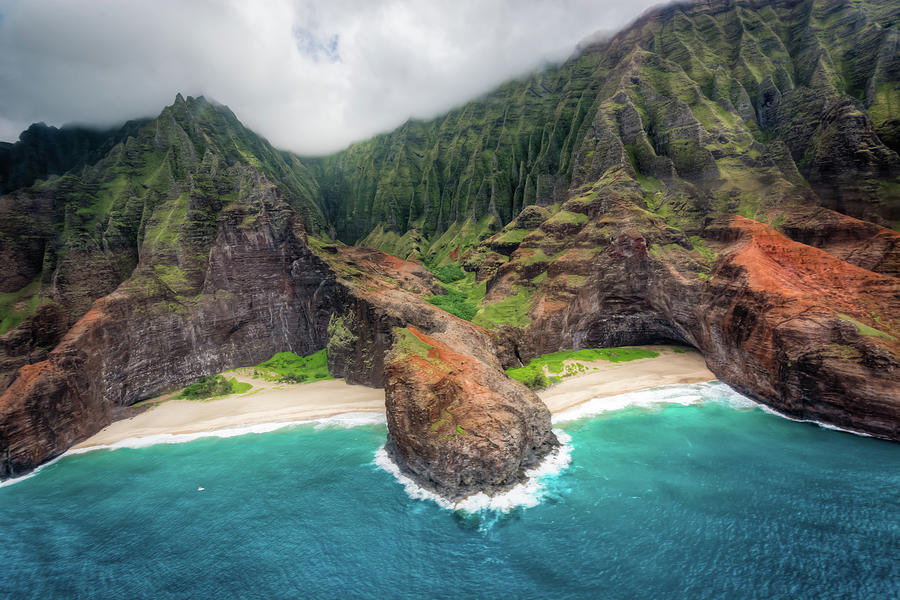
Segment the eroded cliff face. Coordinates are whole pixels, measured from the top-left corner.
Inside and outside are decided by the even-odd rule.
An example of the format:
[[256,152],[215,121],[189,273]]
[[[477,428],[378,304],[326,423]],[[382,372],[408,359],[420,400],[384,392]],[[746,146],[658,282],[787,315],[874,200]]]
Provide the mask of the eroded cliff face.
[[296,230],[290,220],[280,227],[275,226],[264,208],[251,229],[238,226],[247,213],[232,210],[219,221],[219,233],[210,251],[203,285],[190,297],[172,293],[165,285],[157,285],[150,266],[139,266],[134,275],[115,291],[97,301],[42,362],[22,367],[13,383],[0,398],[0,445],[5,451],[0,467],[2,477],[26,471],[108,424],[115,406],[124,406],[186,384],[200,377],[240,365],[256,364],[270,357],[274,350],[307,354],[325,346],[327,325],[341,295],[334,273],[305,246],[303,230]]
[[[158,279],[156,265],[139,264],[133,275],[110,294],[96,301],[44,361],[22,367],[15,381],[0,398],[0,477],[24,473],[109,423],[114,410],[232,367],[257,364],[279,350],[307,354],[327,346],[332,374],[377,387],[389,384],[388,396],[397,400],[402,381],[385,364],[385,354],[395,344],[397,330],[410,324],[433,336],[454,368],[451,378],[478,385],[479,394],[461,388],[458,404],[467,416],[461,421],[480,444],[470,444],[451,455],[427,452],[426,445],[391,444],[400,464],[450,498],[511,485],[521,480],[523,469],[545,454],[554,443],[547,410],[534,394],[503,374],[489,333],[424,302],[422,297],[441,291],[433,275],[421,266],[376,251],[310,242],[295,216],[273,188],[244,205],[233,205],[218,215],[217,230],[198,284],[187,293],[191,275],[180,281]],[[411,440],[421,432],[405,430],[392,415],[390,439]],[[521,416],[503,429],[488,427],[488,414]],[[422,387],[413,383],[413,373],[405,398],[416,398]],[[428,477],[421,467],[429,464]]]
[[[432,122],[414,122],[308,166],[245,129],[227,108],[180,96],[152,122],[133,124],[97,162],[0,197],[0,391],[0,462],[0,478],[26,471],[107,424],[117,408],[232,367],[257,363],[278,351],[311,352],[326,347],[332,375],[388,390],[389,452],[421,484],[451,497],[510,486],[555,444],[545,408],[500,370],[543,353],[564,349],[675,341],[698,347],[720,379],[785,413],[895,440],[900,436],[900,234],[896,233],[900,162],[897,153],[898,7],[882,0],[718,1],[667,6],[649,13],[616,37],[585,48],[567,63],[511,85]],[[444,304],[432,298],[448,292],[417,260],[434,267],[457,265],[468,273]],[[333,243],[334,235],[399,255]],[[428,301],[453,308],[473,323],[450,315]]]
[[[525,327],[502,329],[504,365],[510,367],[539,354],[567,348],[584,348],[674,341],[698,347],[719,379],[792,417],[819,421],[889,439],[900,439],[900,339],[895,315],[900,314],[900,279],[856,266],[821,249],[796,242],[763,223],[738,216],[721,218],[706,227],[705,245],[700,248],[661,221],[620,197],[604,208],[602,217],[568,227],[562,236],[551,217],[525,237],[488,282],[488,301],[502,302],[516,292],[532,296],[524,316],[530,321]],[[899,235],[881,230],[875,234],[893,240],[883,246],[889,253]]]
[[[767,226],[741,217],[733,217],[721,231],[724,237],[738,236],[713,271],[709,286],[699,301],[704,310],[697,316],[708,324],[709,338],[698,340],[698,346],[707,350],[706,359],[720,378],[792,417],[819,421],[889,439],[900,440],[900,339],[891,333],[897,331],[896,315],[900,309],[900,280],[851,265],[817,249],[794,242]],[[733,360],[734,350],[741,352],[742,360]]]
[[492,493],[510,488],[524,479],[524,470],[534,466],[559,444],[551,430],[549,411],[540,399],[529,389],[505,376],[498,366],[480,361],[410,327],[398,331],[398,341],[389,355],[386,367],[386,404],[389,432],[386,448],[397,463],[423,485],[452,500],[480,492]]

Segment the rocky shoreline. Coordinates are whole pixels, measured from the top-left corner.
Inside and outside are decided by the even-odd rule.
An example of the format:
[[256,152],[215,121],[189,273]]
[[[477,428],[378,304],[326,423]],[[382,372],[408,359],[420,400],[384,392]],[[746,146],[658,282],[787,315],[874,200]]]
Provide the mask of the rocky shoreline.
[[[787,415],[900,441],[900,271],[900,166],[892,101],[897,70],[893,12],[845,2],[715,2],[662,6],[609,40],[588,45],[566,63],[513,83],[432,121],[415,122],[331,156],[308,160],[274,149],[221,105],[181,95],[154,120],[135,122],[97,163],[0,196],[0,287],[10,330],[0,336],[0,479],[26,472],[100,430],[124,407],[226,369],[260,363],[279,350],[307,354],[326,348],[331,375],[388,391],[389,450],[417,479],[449,496],[510,485],[555,445],[547,410],[532,392],[503,373],[540,355],[563,350],[674,342],[698,349],[717,378]],[[835,35],[784,35],[826,27]],[[859,40],[859,55],[849,52],[842,39]]]

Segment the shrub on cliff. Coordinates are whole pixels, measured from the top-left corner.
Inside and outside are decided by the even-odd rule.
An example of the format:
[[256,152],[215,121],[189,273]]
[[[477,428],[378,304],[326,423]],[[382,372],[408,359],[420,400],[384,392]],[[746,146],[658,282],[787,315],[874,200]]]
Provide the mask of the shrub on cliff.
[[479,310],[476,304],[468,300],[466,295],[456,290],[448,289],[446,295],[436,295],[428,298],[428,302],[442,309],[447,312],[465,320],[471,321]]
[[323,349],[308,356],[302,357],[290,352],[281,352],[256,367],[254,372],[259,372],[262,377],[270,381],[275,381],[291,383],[299,383],[327,379],[331,379],[327,364],[327,351]]
[[184,389],[179,397],[189,399],[201,399],[227,395],[233,393],[234,390],[231,381],[227,380],[221,375],[214,375],[212,376],[202,377],[196,382],[188,386]]
[[548,387],[552,382],[545,374],[542,366],[534,365],[529,365],[524,367],[509,369],[506,371],[507,375],[525,385],[531,389],[536,390],[542,389]]
[[443,283],[450,283],[458,281],[464,278],[465,274],[462,268],[456,264],[448,264],[435,267],[431,269],[435,276]]

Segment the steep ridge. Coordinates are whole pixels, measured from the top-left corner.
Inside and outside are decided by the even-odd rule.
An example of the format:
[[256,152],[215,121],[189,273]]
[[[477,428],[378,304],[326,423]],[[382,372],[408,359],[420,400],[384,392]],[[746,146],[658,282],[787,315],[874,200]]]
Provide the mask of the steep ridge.
[[651,12],[610,40],[591,46],[561,66],[511,84],[430,122],[413,121],[328,158],[308,161],[322,188],[324,207],[342,240],[425,257],[432,241],[454,223],[490,217],[495,231],[512,220],[525,205],[561,202],[582,183],[596,181],[611,160],[625,165],[655,210],[665,211],[676,226],[699,231],[708,212],[738,213],[751,218],[784,202],[816,204],[881,224],[900,221],[896,132],[900,102],[899,7],[890,1],[805,0],[768,2],[720,0],[667,6]]
[[37,180],[52,175],[59,175],[72,170],[79,170],[85,166],[93,164],[107,154],[112,147],[134,135],[148,120],[132,120],[119,127],[106,130],[70,125],[58,128],[41,123],[35,123],[21,133],[18,141],[12,144],[0,143],[0,194],[30,186]]
[[314,201],[318,194],[314,182],[296,158],[275,150],[255,134],[244,128],[229,110],[201,99],[178,97],[175,103],[114,147],[97,163],[0,197],[0,233],[4,242],[0,249],[0,293],[10,294],[23,308],[10,310],[0,321],[0,387],[6,387],[18,366],[43,359],[95,300],[115,290],[142,261],[148,286],[165,286],[173,297],[191,297],[200,291],[208,250],[214,238],[217,215],[245,197],[276,193],[287,199],[284,210],[296,212],[316,230],[325,223]]
[[[555,445],[547,413],[533,394],[501,372],[539,354],[564,349],[675,341],[697,346],[719,378],[785,413],[891,439],[900,440],[900,234],[883,225],[897,226],[900,186],[896,136],[900,100],[896,2],[839,0],[716,1],[660,7],[608,41],[588,47],[563,65],[514,83],[431,122],[413,122],[329,157],[303,160],[277,150],[241,125],[228,109],[199,99],[181,98],[94,164],[0,197],[0,290],[14,299],[2,320],[11,331],[0,337],[0,367],[8,389],[0,398],[0,478],[26,471],[109,422],[115,409],[227,368],[256,363],[277,351],[309,352],[327,347],[331,374],[388,390],[388,450],[399,465],[423,485],[451,497],[506,488]],[[420,262],[432,269],[453,264],[465,269],[464,279],[442,285]],[[450,315],[433,304],[444,305],[473,322]],[[345,246],[332,237],[373,248]]]

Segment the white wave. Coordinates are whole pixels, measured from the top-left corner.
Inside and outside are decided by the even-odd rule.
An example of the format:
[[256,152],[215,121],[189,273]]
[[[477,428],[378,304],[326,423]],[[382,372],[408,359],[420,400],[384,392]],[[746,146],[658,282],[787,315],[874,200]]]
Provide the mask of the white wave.
[[593,399],[551,416],[553,424],[572,421],[608,412],[616,411],[631,407],[651,408],[669,404],[691,405],[709,401],[725,403],[736,408],[748,408],[758,405],[752,400],[742,395],[723,383],[716,381],[691,384],[682,384],[666,386],[611,396]]
[[556,424],[632,407],[652,408],[672,404],[690,405],[705,402],[713,402],[727,405],[739,410],[753,408],[759,409],[769,414],[795,422],[811,423],[826,429],[867,437],[873,437],[868,434],[843,428],[811,419],[803,419],[787,415],[770,406],[743,395],[724,383],[719,381],[691,384],[678,384],[607,397],[593,399],[552,416],[552,422]]
[[55,463],[64,457],[65,453],[40,465],[30,472],[20,476],[4,480],[0,480],[0,488],[13,485],[37,475],[43,469]]
[[386,420],[384,413],[372,412],[356,412],[336,415],[317,419],[271,422],[182,434],[159,434],[128,438],[112,443],[71,449],[59,456],[39,466],[32,471],[22,476],[0,481],[0,487],[12,485],[35,475],[41,470],[69,455],[77,455],[99,450],[113,450],[123,448],[138,449],[160,444],[173,444],[184,443],[207,437],[227,438],[250,434],[261,434],[299,425],[316,424],[316,429],[327,427],[349,428],[367,425],[385,424]]
[[315,429],[320,429],[328,427],[350,428],[368,425],[379,425],[386,424],[386,415],[382,412],[355,412],[353,413],[345,413],[325,418],[317,419]]
[[812,419],[804,419],[791,416],[781,412],[770,406],[760,403],[755,403],[761,410],[771,415],[795,422],[802,423],[811,423],[825,429],[866,437],[875,437],[863,432],[842,428],[835,425],[822,422]]
[[129,438],[110,444],[85,447],[70,450],[65,454],[78,454],[103,449],[132,448],[141,448],[159,444],[168,444],[183,443],[206,437],[229,438],[243,435],[268,433],[288,427],[310,424],[316,424],[316,429],[330,426],[335,427],[350,428],[363,425],[382,424],[386,422],[385,416],[381,413],[346,413],[324,418],[263,423],[181,434],[159,434],[147,436]]
[[474,494],[454,502],[422,487],[401,472],[399,466],[389,457],[383,445],[376,451],[374,463],[380,468],[391,474],[404,488],[409,497],[416,500],[431,500],[444,509],[474,513],[483,511],[508,512],[516,508],[529,508],[539,504],[547,491],[546,485],[548,479],[560,473],[568,467],[571,461],[571,437],[561,430],[553,429],[561,445],[547,456],[535,467],[525,472],[526,480],[507,491],[491,496],[484,493]]

